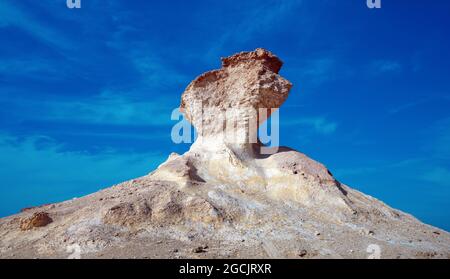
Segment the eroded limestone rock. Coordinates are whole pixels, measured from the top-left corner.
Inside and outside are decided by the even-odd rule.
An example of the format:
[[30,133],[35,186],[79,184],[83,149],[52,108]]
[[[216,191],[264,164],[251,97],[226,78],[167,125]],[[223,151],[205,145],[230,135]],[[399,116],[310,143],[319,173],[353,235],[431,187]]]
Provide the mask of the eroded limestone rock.
[[[180,107],[186,117],[196,129],[199,135],[199,140],[211,143],[219,141],[234,144],[256,143],[256,128],[271,115],[271,109],[278,109],[288,96],[292,84],[278,74],[282,64],[281,60],[270,52],[263,49],[257,49],[250,52],[242,52],[222,59],[222,68],[204,73],[191,82],[183,94]],[[265,116],[260,114],[260,109],[268,112]]]
[[49,214],[45,212],[36,212],[30,217],[22,219],[20,223],[20,229],[24,231],[33,229],[34,228],[43,227],[53,222],[52,218],[50,218]]

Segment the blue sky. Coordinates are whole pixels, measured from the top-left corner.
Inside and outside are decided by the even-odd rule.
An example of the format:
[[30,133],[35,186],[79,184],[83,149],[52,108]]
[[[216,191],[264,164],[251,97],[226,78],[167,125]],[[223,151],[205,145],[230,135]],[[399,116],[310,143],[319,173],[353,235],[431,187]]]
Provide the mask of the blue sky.
[[0,0],[0,216],[12,214],[24,207],[78,197],[122,181],[146,174],[166,159],[171,152],[185,152],[190,146],[186,144],[174,145],[170,138],[172,110],[179,105],[180,95],[191,80],[203,72],[220,67],[219,57],[260,47],[271,50],[286,62],[281,73],[295,85],[281,111],[280,143],[294,148],[327,165],[340,181],[414,215],[423,221],[450,230],[450,33],[450,2],[445,0],[382,0],[382,9],[369,10],[364,0],[337,1],[157,1],[82,0],[82,9],[67,9],[64,0]]

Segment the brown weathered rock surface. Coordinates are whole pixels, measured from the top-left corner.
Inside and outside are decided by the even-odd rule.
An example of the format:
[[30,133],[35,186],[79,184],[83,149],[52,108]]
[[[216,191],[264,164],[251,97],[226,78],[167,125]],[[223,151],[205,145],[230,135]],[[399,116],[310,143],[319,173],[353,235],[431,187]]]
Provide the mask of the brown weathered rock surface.
[[[325,166],[294,150],[284,147],[276,148],[266,154],[261,154],[260,144],[247,141],[255,136],[250,124],[256,120],[252,110],[263,108],[279,108],[287,97],[292,85],[278,74],[283,63],[268,51],[258,49],[252,52],[244,52],[222,59],[223,67],[200,76],[188,86],[182,97],[181,107],[200,133],[199,138],[184,155],[171,154],[167,161],[150,174],[103,190],[81,198],[29,209],[16,215],[0,219],[0,258],[65,258],[69,256],[68,247],[78,244],[83,258],[176,258],[180,257],[197,258],[367,258],[375,246],[379,248],[381,258],[450,258],[450,235],[446,232],[422,223],[410,215],[394,209],[337,181]],[[242,126],[234,126],[239,136],[231,137],[232,132],[223,129],[215,111],[224,111],[235,109],[229,118]],[[45,212],[54,222],[46,222],[39,212]],[[31,216],[41,216],[36,224]],[[202,106],[199,112],[196,107],[198,102]]]
[[[278,74],[282,64],[278,57],[263,49],[258,49],[252,52],[244,52],[222,59],[222,68],[205,73],[195,79],[187,88],[182,96],[181,108],[184,112],[187,119],[191,121],[199,134],[201,141],[214,141],[222,135],[228,143],[241,144],[252,142],[256,143],[256,129],[259,123],[264,121],[267,117],[257,119],[259,109],[278,109],[287,98],[292,84]],[[232,132],[243,133],[237,138],[226,139],[226,125],[237,125]],[[248,130],[254,120],[254,130]],[[269,110],[266,117],[271,116]],[[250,141],[251,136],[254,140]]]
[[20,229],[25,231],[26,230],[30,230],[34,228],[43,227],[49,224],[53,221],[47,213],[43,212],[36,212],[30,217],[21,220],[20,225]]

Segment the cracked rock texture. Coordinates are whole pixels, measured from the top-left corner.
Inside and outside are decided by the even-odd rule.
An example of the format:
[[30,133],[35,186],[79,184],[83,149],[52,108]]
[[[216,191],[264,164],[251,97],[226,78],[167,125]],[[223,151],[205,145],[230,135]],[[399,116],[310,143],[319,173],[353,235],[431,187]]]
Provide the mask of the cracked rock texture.
[[[222,68],[204,73],[191,82],[183,94],[180,108],[184,113],[187,119],[191,121],[199,135],[197,142],[203,145],[212,144],[218,141],[240,146],[250,143],[256,143],[257,126],[269,117],[273,109],[277,109],[286,99],[291,88],[292,84],[278,74],[282,63],[274,54],[262,49],[258,49],[252,52],[244,52],[222,59]],[[258,112],[261,108],[266,112],[264,116]]]
[[[0,219],[0,258],[73,258],[73,245],[79,246],[82,258],[363,258],[374,257],[373,251],[379,249],[380,258],[450,258],[450,236],[447,232],[420,222],[412,216],[390,207],[378,200],[357,191],[337,181],[326,167],[301,153],[286,147],[262,149],[252,123],[259,124],[269,116],[258,116],[255,111],[266,108],[279,108],[286,99],[292,84],[278,74],[283,63],[274,55],[262,48],[251,52],[244,52],[222,59],[222,68],[205,73],[194,80],[186,89],[182,96],[181,109],[199,132],[199,138],[184,155],[172,153],[166,161],[148,175],[119,184],[84,197],[59,203],[26,209],[18,214]],[[221,119],[218,114],[232,110],[225,118]]]

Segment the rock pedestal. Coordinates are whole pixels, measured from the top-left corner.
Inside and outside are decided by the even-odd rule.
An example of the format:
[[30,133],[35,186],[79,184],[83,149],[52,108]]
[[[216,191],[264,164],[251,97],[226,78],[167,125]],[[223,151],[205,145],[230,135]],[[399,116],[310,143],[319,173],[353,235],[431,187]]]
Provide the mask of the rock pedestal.
[[278,109],[288,96],[292,84],[278,74],[282,64],[281,60],[270,52],[263,49],[256,49],[255,51],[239,53],[226,58],[222,58],[222,68],[204,73],[191,82],[183,94],[180,108],[199,133],[197,141],[201,141],[205,145],[213,146],[224,144],[232,146],[236,149],[246,147],[250,144],[257,143],[257,127],[268,118],[273,110]]

